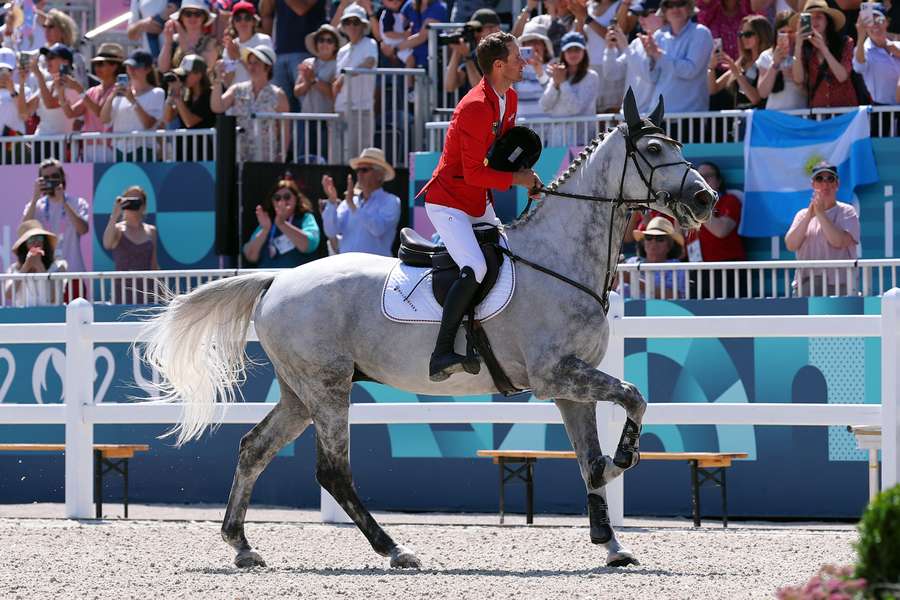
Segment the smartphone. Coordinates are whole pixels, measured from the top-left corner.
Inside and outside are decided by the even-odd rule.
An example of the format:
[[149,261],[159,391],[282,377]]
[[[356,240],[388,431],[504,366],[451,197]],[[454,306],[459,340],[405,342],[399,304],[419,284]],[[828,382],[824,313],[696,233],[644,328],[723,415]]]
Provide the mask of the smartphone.
[[116,199],[121,201],[121,206],[123,210],[139,210],[142,205],[142,199],[135,197],[121,197],[121,196]]
[[613,17],[610,21],[609,26],[609,28],[615,28],[617,25],[617,18]]
[[72,69],[71,65],[65,64],[61,64],[59,70],[59,75],[62,76],[68,76],[72,74]]
[[714,47],[713,52],[716,53],[721,53],[723,49],[723,43],[722,38],[714,38]]
[[881,4],[877,2],[862,2],[860,5],[859,14],[859,18],[866,24],[871,24],[874,20],[874,10],[875,6]]
[[805,12],[800,14],[799,18],[800,28],[800,32],[809,32],[812,30],[811,19],[811,14]]
[[127,74],[118,74],[116,80],[116,85],[122,87],[123,87],[127,86],[129,81],[128,76]]
[[30,65],[31,57],[29,54],[23,51],[19,53],[18,58],[18,64],[20,69],[28,69]]
[[529,46],[524,46],[520,48],[520,54],[523,60],[528,61],[532,59],[533,53],[533,48]]

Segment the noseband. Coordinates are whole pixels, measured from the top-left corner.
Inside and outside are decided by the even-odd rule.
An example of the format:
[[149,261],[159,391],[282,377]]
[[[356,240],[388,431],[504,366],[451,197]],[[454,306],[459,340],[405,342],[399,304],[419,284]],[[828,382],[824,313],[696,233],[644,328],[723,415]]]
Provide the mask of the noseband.
[[[637,146],[637,141],[643,137],[654,137],[681,147],[680,143],[666,135],[663,130],[648,120],[644,120],[633,126],[622,124],[618,126],[623,132],[626,144],[626,152],[617,195],[613,197],[592,196],[558,191],[556,183],[534,190],[543,194],[594,202],[610,203],[610,209],[606,272],[602,295],[597,294],[589,288],[549,269],[530,262],[502,248],[500,249],[513,260],[520,262],[563,281],[585,292],[598,301],[606,314],[609,307],[608,297],[617,271],[618,259],[623,240],[619,240],[615,257],[613,257],[613,220],[617,206],[627,206],[629,214],[638,206],[648,208],[656,201],[667,207],[673,207],[674,203],[670,194],[663,190],[653,191],[653,179],[657,170],[682,165],[684,169],[679,190],[679,198],[683,193],[686,179],[691,169],[690,162],[683,160],[653,165]],[[647,193],[645,198],[624,198],[624,183],[630,160],[639,177],[646,187]],[[530,196],[522,215],[527,214],[533,201]],[[638,159],[642,161],[650,171],[646,174]],[[604,134],[601,134],[597,142],[603,139]]]

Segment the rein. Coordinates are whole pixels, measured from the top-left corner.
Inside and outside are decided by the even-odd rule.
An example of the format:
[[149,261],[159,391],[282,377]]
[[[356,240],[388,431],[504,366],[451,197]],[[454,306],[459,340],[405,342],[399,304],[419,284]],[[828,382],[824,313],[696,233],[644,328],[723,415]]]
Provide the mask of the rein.
[[[527,260],[513,253],[509,250],[498,246],[499,250],[515,262],[521,262],[534,269],[558,279],[586,293],[598,302],[607,314],[609,306],[608,297],[614,281],[623,240],[619,240],[618,249],[614,260],[612,255],[613,237],[613,220],[617,206],[627,206],[630,214],[636,205],[649,208],[654,201],[658,201],[669,207],[672,195],[664,191],[654,192],[652,186],[653,178],[657,169],[683,165],[685,169],[682,177],[679,194],[683,191],[691,166],[686,160],[654,165],[648,160],[636,145],[637,140],[650,133],[661,134],[655,136],[680,146],[677,141],[662,134],[662,130],[657,127],[644,126],[634,135],[629,135],[626,127],[626,153],[617,197],[595,196],[558,191],[555,184],[538,188],[534,192],[585,201],[611,204],[607,252],[606,274],[601,296],[586,286],[552,270]],[[630,159],[647,190],[647,197],[642,199],[624,197],[624,181]],[[650,174],[648,179],[638,161],[639,157],[650,169]],[[530,196],[521,216],[529,212],[533,200]]]

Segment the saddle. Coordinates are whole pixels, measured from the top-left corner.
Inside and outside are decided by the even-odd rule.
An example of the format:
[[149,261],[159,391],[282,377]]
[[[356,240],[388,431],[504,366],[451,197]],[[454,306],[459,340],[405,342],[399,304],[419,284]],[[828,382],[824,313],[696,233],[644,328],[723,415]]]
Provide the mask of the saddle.
[[[475,361],[483,360],[498,390],[506,397],[524,391],[514,386],[495,357],[489,340],[480,322],[474,318],[475,309],[487,296],[496,282],[505,256],[500,249],[500,238],[499,229],[493,225],[485,223],[474,224],[474,233],[486,260],[487,272],[468,310],[468,315],[465,325],[467,340],[466,354],[469,359]],[[437,301],[442,307],[450,287],[458,277],[460,269],[450,256],[444,245],[432,243],[410,228],[402,228],[400,234],[400,245],[398,256],[402,263],[415,267],[430,268],[432,277],[432,292]]]
[[[432,269],[432,291],[437,302],[443,307],[449,288],[458,277],[460,269],[443,244],[435,244],[423,237],[411,228],[402,228],[400,234],[400,246],[397,258],[407,265]],[[473,227],[475,235],[486,261],[487,272],[472,303],[471,309],[483,301],[495,284],[504,258],[498,247],[500,240],[499,230],[495,226],[485,223],[478,223]]]

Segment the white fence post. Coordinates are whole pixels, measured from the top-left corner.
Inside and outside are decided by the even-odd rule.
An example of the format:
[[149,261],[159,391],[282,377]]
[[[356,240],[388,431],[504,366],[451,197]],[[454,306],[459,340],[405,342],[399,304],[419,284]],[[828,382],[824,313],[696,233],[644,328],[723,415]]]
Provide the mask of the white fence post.
[[93,343],[90,336],[94,317],[92,305],[82,297],[71,302],[66,308],[66,353],[64,391],[64,400],[66,409],[65,494],[66,518],[91,518],[93,499],[93,424],[84,420],[84,406],[93,403]]
[[897,331],[900,324],[900,289],[895,287],[884,294],[882,298],[882,312],[881,367],[882,379],[881,383],[882,407],[882,489],[886,489],[900,482],[900,449],[897,442],[900,437],[900,413],[898,413],[898,402],[900,402],[900,377],[898,373],[900,366],[900,338]]
[[[621,320],[624,316],[624,299],[618,293],[612,292],[609,296],[609,310],[607,315],[610,331],[607,349],[599,368],[603,372],[620,379],[624,379],[624,339],[621,335]],[[610,455],[614,454],[624,422],[624,410],[608,402],[599,402],[596,409],[598,433],[601,446]],[[607,484],[606,489],[610,520],[613,526],[621,526],[624,521],[624,475]]]
[[326,489],[320,488],[321,499],[320,500],[320,520],[324,523],[352,523],[352,521],[343,509],[334,499]]

